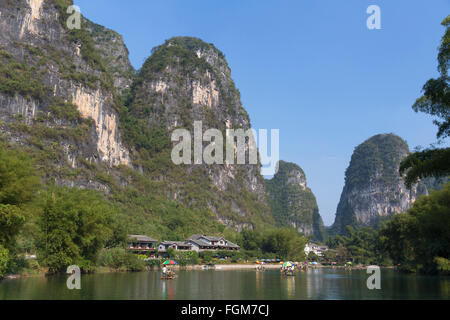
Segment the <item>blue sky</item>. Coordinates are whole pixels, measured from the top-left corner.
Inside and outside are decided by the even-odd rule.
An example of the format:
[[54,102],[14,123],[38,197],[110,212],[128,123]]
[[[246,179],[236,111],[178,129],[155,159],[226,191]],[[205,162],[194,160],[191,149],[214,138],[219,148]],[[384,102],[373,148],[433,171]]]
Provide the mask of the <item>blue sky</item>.
[[[440,23],[450,12],[450,0],[417,1],[393,0],[322,0],[271,1],[255,0],[179,0],[159,1],[137,0],[74,0],[84,15],[91,20],[121,33],[129,49],[131,62],[138,70],[154,47],[174,36],[195,36],[213,44],[224,53],[231,68],[233,78],[241,93],[243,105],[249,113],[253,128],[280,129],[280,158],[300,165],[306,173],[309,186],[317,197],[320,212],[327,226],[333,223],[336,209],[344,183],[344,175],[354,148],[368,138],[378,133],[395,133],[407,141],[411,149],[418,145],[427,146],[435,141],[436,129],[430,116],[414,113],[411,107],[426,80],[437,75],[437,49],[444,31]],[[367,7],[374,4],[381,8],[381,30],[370,30],[366,28]]]

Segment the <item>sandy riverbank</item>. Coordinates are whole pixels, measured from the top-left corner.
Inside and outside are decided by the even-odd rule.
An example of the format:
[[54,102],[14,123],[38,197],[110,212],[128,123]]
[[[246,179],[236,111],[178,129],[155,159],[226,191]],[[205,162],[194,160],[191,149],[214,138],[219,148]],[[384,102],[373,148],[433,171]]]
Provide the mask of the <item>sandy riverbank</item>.
[[[252,270],[256,269],[258,265],[254,264],[216,264],[214,270]],[[174,269],[191,270],[201,270],[205,269],[205,265],[194,265],[190,266],[186,266],[182,267],[178,266],[169,266]],[[324,268],[341,269],[345,269],[345,266],[316,265],[312,266],[311,265],[307,268],[313,269]],[[264,266],[265,270],[280,270],[281,266],[280,264],[265,264]],[[367,269],[368,266],[358,265],[350,268],[352,270],[358,270]],[[395,267],[388,266],[386,267],[380,267],[383,269],[389,269]]]
[[[255,269],[260,265],[252,264],[216,264],[215,266],[215,270],[228,270],[247,269]],[[269,265],[271,264],[268,264],[264,265],[265,270],[270,269],[278,269],[278,270],[282,267],[278,264],[277,264]],[[196,267],[203,268],[203,266],[202,266],[198,266]]]
[[[216,270],[254,270],[256,269],[258,265],[254,264],[216,264],[214,268]],[[205,265],[191,265],[193,266],[178,267],[180,266],[175,267],[175,269],[192,270],[200,270],[205,269]],[[265,270],[280,270],[281,266],[280,264],[265,264],[264,266]]]

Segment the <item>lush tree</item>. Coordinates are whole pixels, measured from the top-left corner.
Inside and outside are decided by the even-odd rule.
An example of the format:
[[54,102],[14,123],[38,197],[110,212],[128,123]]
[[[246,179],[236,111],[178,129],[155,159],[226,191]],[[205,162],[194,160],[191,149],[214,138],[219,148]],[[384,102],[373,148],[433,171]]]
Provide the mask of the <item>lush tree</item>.
[[337,260],[336,250],[333,249],[329,249],[323,253],[323,258],[326,262],[330,263]]
[[0,204],[20,206],[32,200],[35,196],[39,186],[39,179],[33,167],[33,161],[27,153],[8,147],[0,142]]
[[348,251],[342,244],[340,244],[335,248],[336,252],[336,259],[337,259],[339,263],[345,263],[348,259],[349,256]]
[[304,250],[307,239],[303,237],[299,234],[292,228],[281,228],[270,231],[263,237],[262,246],[263,252],[275,253],[277,257],[281,259],[286,259],[303,260],[305,256]]
[[438,70],[440,74],[440,77],[436,79],[429,79],[423,87],[424,95],[418,99],[413,106],[413,108],[416,112],[421,111],[441,119],[441,123],[437,120],[433,121],[438,127],[437,137],[440,138],[450,137],[450,92],[448,71],[450,63],[450,14],[441,23],[446,29],[441,41],[438,56]]
[[171,247],[167,249],[166,252],[169,259],[171,259],[175,258],[176,254],[176,252],[174,248]]
[[434,262],[436,263],[437,269],[438,272],[446,275],[450,274],[450,260],[440,257],[435,257]]
[[308,261],[317,261],[319,260],[319,256],[315,253],[312,251],[310,251],[307,256]]
[[390,262],[386,259],[386,255],[379,244],[380,238],[378,231],[367,227],[354,228],[350,226],[346,226],[347,236],[335,236],[328,239],[327,243],[330,248],[336,249],[337,260],[340,262],[349,259],[356,263],[385,265]]
[[0,245],[12,251],[15,249],[16,242],[16,238],[19,232],[25,221],[25,217],[23,216],[22,211],[18,206],[12,205],[8,205],[0,204]]
[[200,252],[199,257],[204,261],[202,262],[208,263],[212,261],[213,257],[213,252],[207,251],[202,251],[204,252]]
[[248,250],[257,250],[261,248],[261,244],[262,240],[261,234],[259,232],[245,229],[241,233],[241,242],[240,242],[243,249]]
[[[438,127],[437,139],[449,138],[450,134],[450,92],[448,71],[450,58],[450,15],[443,20],[442,24],[446,29],[440,45],[438,56],[438,70],[441,76],[436,79],[431,79],[427,81],[423,88],[424,95],[415,101],[413,108],[416,112],[423,112],[436,117],[440,120],[433,121]],[[403,161],[400,167],[400,174],[406,173],[406,183],[409,187],[420,178],[435,176],[433,177],[450,175],[450,148],[441,149],[431,148],[410,155]]]
[[136,271],[141,271],[145,269],[145,265],[143,260],[136,255],[130,252],[123,248],[115,247],[116,248],[102,249],[99,256],[99,265],[107,267],[117,270]]
[[390,255],[395,265],[401,265],[402,269],[407,270],[414,270],[415,258],[412,240],[418,236],[417,231],[417,222],[414,216],[406,214],[395,215],[380,231],[382,244],[384,246],[384,250]]
[[0,245],[0,279],[3,277],[8,268],[9,254],[8,250]]
[[384,247],[396,264],[400,264],[403,269],[410,271],[420,271],[428,273],[435,273],[444,265],[443,261],[448,260],[450,256],[450,227],[450,183],[447,183],[441,191],[434,191],[428,196],[422,197],[416,201],[410,210],[403,214],[396,215],[382,227],[380,233],[383,237],[383,241]]
[[0,142],[0,247],[7,250],[7,255],[3,254],[1,259],[8,259],[8,268],[12,266],[14,261],[17,257],[17,248],[16,239],[20,232],[24,224],[27,213],[26,207],[34,198],[38,189],[40,180],[34,169],[32,160],[29,155],[14,148],[12,148]]
[[252,230],[246,230],[242,231],[241,238],[239,242],[245,254],[248,256],[256,257],[277,258],[285,260],[289,259],[298,260],[305,260],[305,255],[304,250],[307,239],[292,228],[284,227],[286,228],[275,228],[262,231]]
[[177,262],[180,266],[193,265],[195,265],[199,263],[199,256],[197,252],[193,251],[189,251],[185,252],[178,252],[175,257],[175,258]]
[[105,200],[103,195],[95,191],[64,187],[51,189],[46,196],[43,210],[40,221],[41,234],[38,242],[39,258],[43,265],[48,266],[51,273],[64,271],[70,264],[77,264],[85,271],[91,271],[95,265],[99,251],[112,236],[111,228],[115,215],[115,208]]

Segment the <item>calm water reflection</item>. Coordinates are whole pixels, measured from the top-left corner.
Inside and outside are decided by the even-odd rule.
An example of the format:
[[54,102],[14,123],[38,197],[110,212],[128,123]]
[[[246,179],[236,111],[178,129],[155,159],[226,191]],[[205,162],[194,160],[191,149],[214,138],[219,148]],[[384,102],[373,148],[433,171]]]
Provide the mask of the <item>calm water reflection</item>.
[[206,299],[230,299],[234,300],[257,299],[450,299],[450,278],[409,275],[400,274],[392,270],[382,269],[381,274],[381,290],[367,290],[366,281],[369,275],[363,270],[346,271],[341,269],[323,269],[309,270],[305,273],[299,273],[294,277],[283,277],[279,271],[256,272],[247,270],[237,271],[178,271],[179,277],[175,280],[161,280],[159,272],[155,271],[139,273],[126,273],[82,275],[82,290],[68,290],[66,286],[67,276],[27,278],[15,280],[7,280],[0,282],[0,299],[156,299],[160,300],[187,299],[201,300]]

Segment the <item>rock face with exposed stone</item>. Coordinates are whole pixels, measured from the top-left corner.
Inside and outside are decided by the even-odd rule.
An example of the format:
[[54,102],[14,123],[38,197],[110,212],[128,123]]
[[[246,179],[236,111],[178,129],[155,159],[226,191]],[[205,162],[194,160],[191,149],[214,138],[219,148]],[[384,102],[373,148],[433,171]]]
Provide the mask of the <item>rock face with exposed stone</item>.
[[[153,49],[152,55],[147,59],[133,84],[128,108],[132,114],[146,121],[149,129],[157,127],[169,133],[178,128],[187,128],[194,138],[194,123],[201,120],[203,133],[209,129],[218,129],[225,140],[227,129],[250,129],[250,119],[240,100],[240,94],[231,77],[231,71],[222,52],[212,45],[192,37],[176,37],[168,40],[163,44]],[[223,199],[227,199],[227,210],[222,210],[211,202],[211,207],[221,222],[228,225],[234,225],[237,230],[249,227],[244,221],[238,221],[258,211],[257,215],[262,214],[261,219],[271,220],[266,203],[264,182],[260,172],[261,168],[260,164],[249,164],[248,157],[245,165],[228,164],[200,165],[185,166],[186,172],[199,171],[211,181],[212,189]]]
[[292,226],[298,231],[319,241],[324,240],[325,234],[325,230],[315,197],[310,188],[307,187],[306,176],[303,170],[297,164],[280,161],[278,167],[278,171],[271,180],[266,180],[266,187],[272,214],[278,226]]
[[[41,89],[41,93],[31,95],[25,92],[0,91],[0,118],[7,121],[13,119],[18,115],[24,117],[26,122],[31,123],[40,113],[47,113],[53,102],[58,100],[74,104],[84,118],[93,120],[92,128],[93,133],[85,145],[90,147],[71,151],[67,154],[67,158],[76,159],[80,157],[92,162],[104,162],[112,166],[121,164],[130,165],[129,153],[122,143],[119,128],[119,116],[114,104],[113,92],[102,81],[104,74],[101,66],[90,63],[84,58],[80,49],[80,43],[69,37],[65,28],[60,22],[60,12],[52,1],[34,0],[21,0],[17,1],[0,1],[0,42],[1,50],[5,53],[2,57],[4,65],[24,64]],[[28,84],[22,84],[26,92]]]
[[162,182],[158,192],[190,208],[204,208],[219,222],[237,230],[273,222],[267,205],[264,184],[259,164],[190,165],[179,167],[167,162],[168,145],[161,150],[147,140],[137,142],[133,134],[133,121],[147,124],[143,129],[151,135],[156,129],[165,140],[175,128],[192,129],[194,121],[202,121],[204,130],[214,127],[225,133],[226,128],[250,130],[250,120],[240,100],[240,95],[231,77],[231,71],[223,54],[212,45],[195,38],[175,37],[155,49],[140,71],[136,73],[130,63],[126,46],[118,33],[98,25],[82,17],[80,30],[69,30],[66,23],[68,18],[67,6],[72,4],[72,0],[0,0],[0,74],[2,82],[0,93],[0,126],[8,141],[54,154],[53,159],[45,163],[46,178],[61,184],[96,189],[109,192],[112,178],[118,186],[133,184],[128,168],[148,180]]
[[409,149],[407,143],[399,137],[393,134],[381,134],[372,137],[356,147],[345,175],[345,183],[337,209],[336,216],[332,231],[341,234],[346,234],[346,226],[376,226],[381,218],[403,212],[410,208],[419,195],[426,194],[426,187],[421,183],[408,190],[399,174],[400,161],[409,154]]

